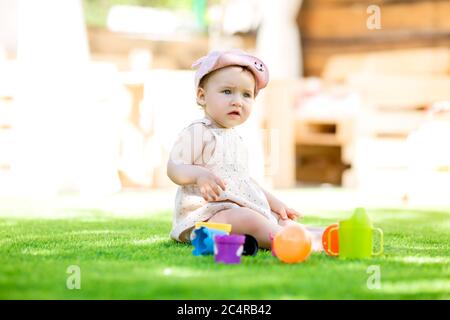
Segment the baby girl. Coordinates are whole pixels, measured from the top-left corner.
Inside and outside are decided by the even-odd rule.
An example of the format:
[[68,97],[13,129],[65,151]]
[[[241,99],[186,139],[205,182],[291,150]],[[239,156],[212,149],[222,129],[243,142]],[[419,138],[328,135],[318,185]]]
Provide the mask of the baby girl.
[[182,131],[171,152],[167,167],[167,174],[172,181],[180,186],[176,195],[175,208],[171,238],[184,242],[189,242],[195,223],[201,221],[232,224],[232,233],[253,235],[260,247],[268,249],[271,247],[270,234],[276,234],[284,226],[303,216],[285,204],[263,188],[248,175],[247,150],[241,138],[234,128],[242,124],[250,117],[257,93],[267,85],[269,78],[267,66],[258,58],[239,50],[228,51],[214,51],[196,61],[193,65],[196,69],[195,82],[197,102],[204,110],[204,118],[194,121]]

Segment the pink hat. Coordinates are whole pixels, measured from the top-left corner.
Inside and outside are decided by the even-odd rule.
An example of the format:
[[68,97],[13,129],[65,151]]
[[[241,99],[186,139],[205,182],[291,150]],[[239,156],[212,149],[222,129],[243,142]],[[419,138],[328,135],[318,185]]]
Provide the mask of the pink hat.
[[195,75],[195,88],[197,88],[202,78],[209,73],[218,69],[235,65],[247,67],[253,74],[256,81],[255,96],[258,94],[259,90],[265,87],[269,80],[269,73],[265,64],[259,59],[240,50],[234,49],[233,50],[223,51],[213,51],[193,63],[192,68],[198,68]]

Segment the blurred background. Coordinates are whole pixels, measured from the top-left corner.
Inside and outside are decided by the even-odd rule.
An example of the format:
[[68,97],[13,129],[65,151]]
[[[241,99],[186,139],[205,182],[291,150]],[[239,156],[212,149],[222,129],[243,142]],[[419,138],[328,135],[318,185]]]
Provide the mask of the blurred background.
[[[128,192],[137,192],[161,202],[161,207],[171,208],[176,186],[165,176],[168,154],[180,130],[203,114],[195,102],[193,62],[213,49],[241,48],[262,58],[269,67],[271,83],[260,93],[252,119],[240,129],[251,148],[252,175],[266,187],[284,192],[286,197],[294,201],[313,199],[313,205],[325,205],[323,192],[312,198],[301,194],[302,190],[333,190],[326,204],[335,205],[341,199],[356,203],[355,195],[365,194],[367,199],[390,199],[401,206],[416,203],[450,205],[450,0],[395,1],[389,0],[129,0],[0,0],[0,198],[46,197],[63,195],[100,196]],[[157,206],[156,202],[145,205]]]

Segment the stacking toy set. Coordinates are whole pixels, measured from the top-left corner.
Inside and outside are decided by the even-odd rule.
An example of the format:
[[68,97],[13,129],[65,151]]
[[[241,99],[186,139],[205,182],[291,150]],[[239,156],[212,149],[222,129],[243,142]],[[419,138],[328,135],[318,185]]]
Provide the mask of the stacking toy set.
[[[326,253],[331,256],[339,256],[339,258],[359,259],[364,258],[369,258],[373,256],[379,256],[383,254],[383,249],[384,243],[382,230],[378,228],[374,228],[372,223],[364,208],[357,208],[349,219],[340,221],[338,224],[334,224],[325,229],[322,238],[323,247]],[[379,233],[379,246],[378,251],[374,252],[374,234]]]
[[[343,220],[328,226],[323,232],[319,229],[318,237],[322,236],[322,243],[324,251],[330,256],[337,256],[344,259],[362,259],[382,255],[384,242],[382,230],[374,227],[364,208],[357,208],[349,219]],[[256,255],[258,248],[258,244],[255,238],[249,235],[230,235],[232,225],[202,222],[196,224],[192,241],[194,248],[193,255],[197,256],[214,254],[215,263],[240,264],[242,255]],[[292,224],[286,226],[275,235],[269,234],[272,245],[272,255],[285,263],[297,263],[306,261],[312,253],[312,234],[306,228],[299,224]],[[378,234],[379,243],[377,251],[374,252],[374,234]]]
[[214,254],[215,258],[215,262],[227,264],[240,264],[242,255],[248,255],[255,256],[258,250],[258,245],[256,239],[249,235],[230,235],[231,229],[231,225],[227,224],[200,222],[195,224],[194,234],[192,239],[192,243],[194,247],[193,256],[210,255]]

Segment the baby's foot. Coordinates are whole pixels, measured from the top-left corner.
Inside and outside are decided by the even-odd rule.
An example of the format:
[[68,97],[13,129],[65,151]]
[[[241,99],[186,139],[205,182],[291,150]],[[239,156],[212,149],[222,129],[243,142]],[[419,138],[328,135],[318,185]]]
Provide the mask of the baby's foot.
[[315,252],[319,252],[323,251],[322,239],[322,235],[325,228],[319,227],[315,227],[305,226],[306,229],[310,232],[312,239],[312,251]]

